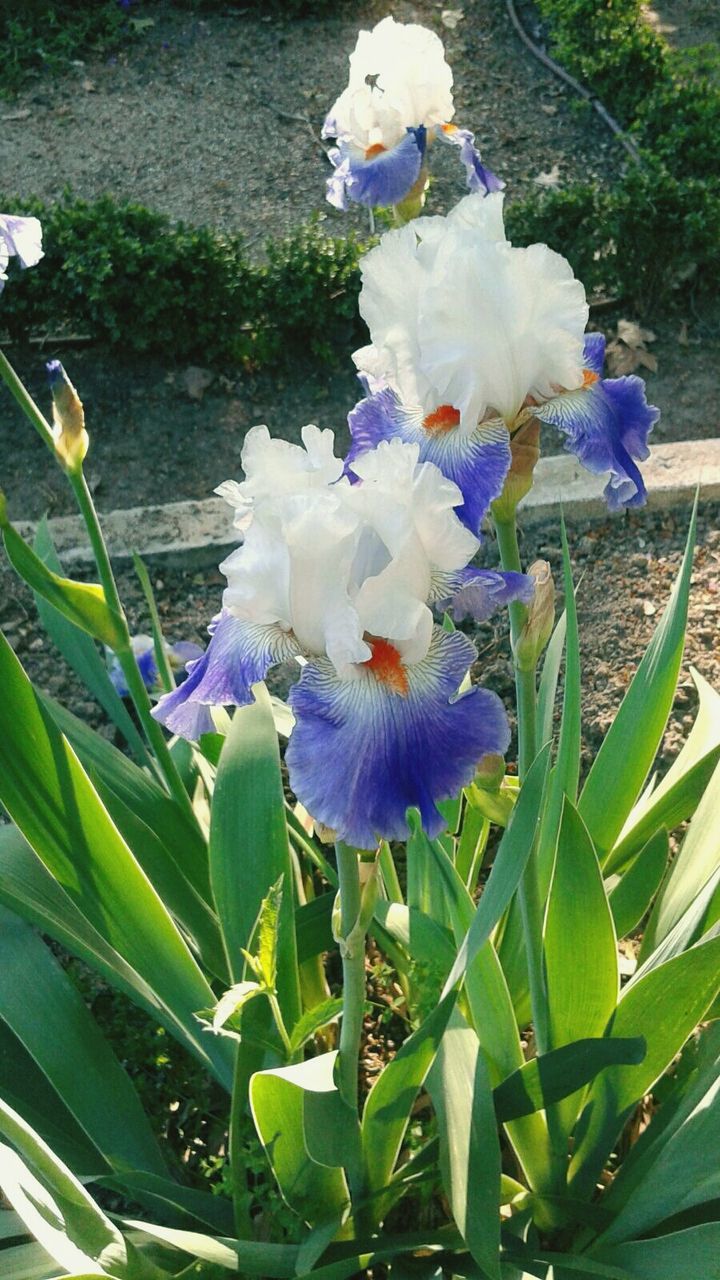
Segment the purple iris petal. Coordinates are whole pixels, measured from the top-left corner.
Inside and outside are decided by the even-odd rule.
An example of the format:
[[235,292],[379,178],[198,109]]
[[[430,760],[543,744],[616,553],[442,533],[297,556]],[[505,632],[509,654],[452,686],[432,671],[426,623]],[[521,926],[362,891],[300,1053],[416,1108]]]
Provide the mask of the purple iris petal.
[[264,678],[270,665],[297,654],[297,647],[288,634],[275,625],[254,624],[240,620],[228,611],[224,610],[213,619],[208,629],[212,639],[202,656],[188,664],[186,680],[177,688],[160,699],[152,714],[172,732],[188,739],[197,740],[203,733],[212,731],[213,724],[208,707],[224,705],[246,705],[254,701],[251,686]]
[[466,169],[467,185],[471,192],[478,192],[484,195],[504,189],[505,185],[492,171],[482,164],[480,154],[475,145],[474,135],[470,130],[447,125],[437,127],[436,133],[442,140],[458,147],[460,151],[459,159]]
[[397,438],[420,446],[419,461],[433,463],[460,488],[465,502],[456,509],[457,515],[473,533],[477,534],[491,502],[500,495],[511,461],[508,431],[503,423],[497,420],[481,424],[471,433],[461,432],[458,427],[447,431],[433,431],[425,428],[419,415],[406,410],[393,390],[385,389],[360,401],[350,413],[348,419],[352,442],[346,460],[346,470],[351,471],[353,460],[383,440]]
[[422,661],[402,669],[407,680],[403,690],[378,678],[368,667],[360,668],[356,679],[340,679],[328,659],[318,659],[308,664],[288,697],[297,721],[286,753],[291,788],[314,818],[337,832],[342,839],[359,848],[372,848],[380,837],[403,839],[409,834],[405,811],[412,806],[420,811],[423,827],[432,837],[444,829],[444,821],[436,802],[456,795],[473,777],[479,760],[487,753],[503,754],[509,743],[509,727],[504,709],[497,695],[475,687],[458,697],[458,688],[477,652],[471,641],[459,632],[449,634],[435,626],[429,652]]
[[395,205],[406,197],[419,178],[425,147],[425,129],[408,129],[404,138],[392,149],[382,151],[368,159],[352,149],[343,140],[327,154],[336,170],[327,182],[327,199],[336,208],[343,209],[347,208],[347,199],[370,207]]
[[602,375],[604,364],[606,340],[603,334],[598,332],[585,334],[583,359],[584,367],[597,374]]
[[575,454],[584,467],[594,474],[610,471],[610,479],[603,493],[611,510],[643,505],[646,499],[646,489],[636,462],[649,456],[647,437],[659,417],[659,409],[647,403],[644,381],[633,374],[622,378],[598,380],[587,388],[564,393],[534,409],[536,416],[544,422],[559,428],[566,436],[565,449]]
[[485,621],[499,608],[515,600],[530,605],[534,595],[534,584],[532,578],[522,573],[479,569],[469,566],[453,574],[443,575],[438,585],[444,597],[436,602],[438,607],[449,611],[457,624],[470,617],[477,622]]

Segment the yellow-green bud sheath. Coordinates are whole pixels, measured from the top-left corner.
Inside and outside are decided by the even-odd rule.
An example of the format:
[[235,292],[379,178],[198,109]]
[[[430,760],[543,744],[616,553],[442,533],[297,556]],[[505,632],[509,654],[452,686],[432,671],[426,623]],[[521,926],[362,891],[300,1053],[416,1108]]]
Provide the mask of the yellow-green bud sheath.
[[53,438],[56,455],[63,466],[69,471],[79,471],[89,446],[89,439],[85,424],[83,405],[73,385],[70,381],[60,361],[54,360],[47,363],[46,368],[53,399]]
[[555,591],[551,568],[546,560],[537,560],[526,570],[536,586],[533,599],[527,610],[527,616],[514,645],[514,655],[517,666],[522,670],[534,670],[551,636],[555,619]]

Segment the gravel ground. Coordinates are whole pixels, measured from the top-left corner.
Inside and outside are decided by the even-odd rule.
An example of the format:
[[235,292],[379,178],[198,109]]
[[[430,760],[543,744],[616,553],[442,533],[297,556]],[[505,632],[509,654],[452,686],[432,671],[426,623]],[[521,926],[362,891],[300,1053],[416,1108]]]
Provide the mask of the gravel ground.
[[[570,535],[575,581],[580,581],[578,601],[583,683],[583,743],[585,764],[598,748],[657,623],[672,586],[684,548],[689,512],[645,512],[609,519],[603,524],[573,525]],[[672,714],[658,760],[664,769],[676,754],[691,725],[696,699],[689,669],[693,664],[710,683],[720,688],[720,558],[719,503],[701,506],[685,656]],[[2,562],[0,566],[0,626],[34,681],[84,719],[100,727],[103,716],[43,634],[24,586]],[[218,609],[223,582],[218,570],[184,572],[159,569],[152,574],[165,634],[169,640],[189,639],[205,644],[207,622]],[[474,673],[478,681],[499,692],[512,714],[513,682],[505,613],[476,629],[479,657]],[[522,541],[522,553],[525,564],[540,556],[549,560],[559,581],[561,556],[558,523],[548,522],[532,527]],[[134,631],[150,630],[144,600],[134,575],[126,569],[119,574],[120,587]],[[298,668],[291,662],[278,670],[270,683],[283,697]],[[495,549],[489,539],[483,552],[487,564],[495,563]]]

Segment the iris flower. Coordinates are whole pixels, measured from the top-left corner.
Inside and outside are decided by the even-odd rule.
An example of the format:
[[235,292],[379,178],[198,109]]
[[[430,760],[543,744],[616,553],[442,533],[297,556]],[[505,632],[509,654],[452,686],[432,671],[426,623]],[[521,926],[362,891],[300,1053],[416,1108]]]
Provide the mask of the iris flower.
[[8,277],[6,273],[10,257],[16,255],[22,268],[36,265],[43,255],[41,223],[34,217],[24,217],[0,214],[0,293]]
[[[160,688],[160,680],[152,637],[145,634],[138,634],[131,638],[132,649],[144,684],[149,692],[157,692]],[[165,651],[171,670],[182,679],[184,675],[186,664],[202,655],[201,647],[191,642],[180,641],[172,645],[165,643]],[[125,677],[116,654],[109,648],[107,654],[109,675],[117,693],[122,697],[129,697],[129,692]]]
[[303,669],[288,698],[296,720],[286,753],[291,788],[314,818],[357,847],[372,848],[380,837],[401,838],[407,834],[406,809],[416,806],[429,833],[438,833],[444,824],[436,802],[458,793],[474,776],[477,764],[486,753],[504,754],[510,737],[503,705],[494,693],[473,686],[460,694],[460,686],[477,654],[470,639],[435,624],[431,606],[469,583],[488,612],[505,598],[527,597],[527,579],[467,569],[479,543],[455,515],[462,494],[435,466],[418,462],[418,445],[386,441],[357,461],[357,483],[343,476],[343,461],[335,457],[333,434],[309,425],[302,432],[303,446],[272,439],[264,426],[250,430],[241,458],[247,479],[222,485],[218,491],[233,507],[242,543],[220,566],[227,579],[222,609],[210,626],[211,640],[203,657],[189,665],[186,683],[161,699],[153,714],[173,732],[194,739],[213,728],[210,706],[224,704],[246,705],[254,700],[252,688],[276,662],[299,658]]
[[482,163],[471,132],[453,124],[452,72],[445,58],[442,42],[436,34],[419,25],[399,23],[387,16],[370,32],[360,31],[355,50],[350,56],[350,81],[325,120],[321,136],[337,138],[338,145],[328,155],[336,170],[327,183],[327,198],[334,207],[345,210],[348,199],[369,206],[398,206],[418,186],[424,189],[426,152],[429,144],[436,137],[456,146],[465,167],[469,189],[483,193],[500,189],[503,185]]
[[514,248],[505,238],[501,194],[466,196],[447,217],[421,218],[387,234],[363,259],[360,311],[370,330],[371,344],[353,355],[368,394],[349,415],[353,441],[347,464],[355,471],[358,457],[384,440],[396,438],[418,444],[420,459],[434,462],[464,493],[460,517],[476,532],[490,503],[500,495],[511,460],[510,445],[512,435],[535,418],[555,426],[566,435],[565,446],[591,472],[611,472],[605,495],[610,508],[641,505],[646,491],[636,462],[648,456],[647,437],[660,412],[647,404],[643,381],[637,377],[602,379],[604,341],[600,334],[584,335],[589,312],[584,289],[563,257],[542,244]]

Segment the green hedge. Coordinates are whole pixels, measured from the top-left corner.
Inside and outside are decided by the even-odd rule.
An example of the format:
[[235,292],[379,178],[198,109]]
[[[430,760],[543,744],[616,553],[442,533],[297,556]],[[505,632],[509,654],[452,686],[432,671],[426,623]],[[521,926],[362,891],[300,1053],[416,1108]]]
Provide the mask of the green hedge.
[[358,265],[363,246],[356,236],[336,237],[327,234],[317,220],[299,228],[288,238],[268,243],[265,262],[250,261],[241,237],[178,224],[137,204],[117,203],[107,196],[90,203],[67,194],[60,203],[45,206],[41,201],[0,196],[0,209],[39,216],[43,225],[45,255],[36,268],[23,272],[11,261],[12,282],[3,294],[0,318],[12,338],[21,339],[31,331],[58,332],[67,327],[135,352],[156,352],[180,360],[193,359],[204,362],[265,364],[288,351],[301,350],[325,359],[361,336],[357,315]]

